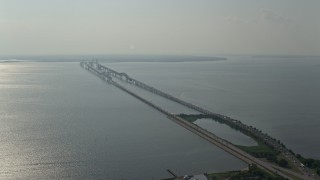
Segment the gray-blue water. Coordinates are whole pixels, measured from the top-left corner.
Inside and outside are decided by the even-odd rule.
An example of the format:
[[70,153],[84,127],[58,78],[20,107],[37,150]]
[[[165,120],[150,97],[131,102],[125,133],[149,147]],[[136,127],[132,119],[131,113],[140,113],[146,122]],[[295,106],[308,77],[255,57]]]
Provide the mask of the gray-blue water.
[[[157,179],[171,176],[165,170],[169,168],[180,174],[188,174],[239,169],[245,167],[244,163],[170,121],[165,116],[125,93],[105,83],[79,67],[78,62],[16,62],[14,63],[0,63],[0,178],[17,179],[122,179]],[[320,144],[318,140],[320,124],[319,117],[320,83],[320,60],[316,58],[293,59],[236,57],[229,57],[228,61],[196,62],[137,62],[103,63],[117,70],[126,72],[133,77],[181,98],[219,113],[227,115],[259,128],[284,142],[287,146],[297,152],[309,157],[320,158]],[[175,112],[194,112],[169,103],[167,108]],[[154,98],[153,102],[166,105],[165,101]],[[146,97],[155,98],[151,96],[145,93]]]
[[126,72],[130,75],[183,99],[211,110],[218,113],[224,114],[260,129],[285,143],[291,149],[306,156],[320,159],[320,142],[318,138],[320,135],[320,110],[320,57],[300,57],[292,58],[268,57],[232,56],[226,61],[204,62],[166,63],[112,63],[107,65]]
[[225,139],[234,144],[246,146],[256,146],[257,144],[257,142],[248,136],[247,136],[239,131],[237,131],[226,125],[213,120],[208,118],[202,118],[204,119],[199,119],[194,122],[194,123],[210,132],[214,133],[216,135],[221,138]]

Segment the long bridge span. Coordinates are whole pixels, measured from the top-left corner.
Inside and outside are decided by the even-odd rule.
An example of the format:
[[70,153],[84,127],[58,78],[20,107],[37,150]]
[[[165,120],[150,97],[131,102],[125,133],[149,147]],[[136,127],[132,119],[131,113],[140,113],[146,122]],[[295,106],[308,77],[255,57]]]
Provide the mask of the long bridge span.
[[[96,61],[90,61],[88,62],[81,62],[80,66],[87,70],[105,82],[111,84],[141,101],[162,113],[166,115],[170,119],[176,123],[194,133],[210,142],[243,161],[249,164],[256,164],[261,168],[273,173],[280,175],[288,179],[292,179],[291,175],[292,176],[303,179],[315,179],[310,176],[299,174],[283,168],[281,168],[270,163],[262,161],[245,152],[226,140],[221,138],[210,132],[204,129],[193,123],[191,123],[174,114],[173,114],[131,91],[118,83],[111,78],[114,78],[129,83],[138,87],[165,98],[178,103],[192,109],[204,114],[209,115],[215,118],[225,122],[227,124],[231,124],[252,133],[256,136],[264,140],[268,144],[283,153],[288,153],[288,150],[285,148],[274,139],[263,133],[257,129],[251,126],[246,125],[237,120],[210,111],[180,99],[155,88],[130,77],[130,76],[125,73],[121,73],[100,64]],[[299,162],[296,158],[294,161]]]

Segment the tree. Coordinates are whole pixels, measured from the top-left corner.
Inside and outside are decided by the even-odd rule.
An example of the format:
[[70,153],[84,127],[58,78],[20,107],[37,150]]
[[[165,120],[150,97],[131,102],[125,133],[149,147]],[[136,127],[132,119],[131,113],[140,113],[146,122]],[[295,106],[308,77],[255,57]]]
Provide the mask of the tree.
[[280,159],[278,163],[281,167],[288,167],[288,163],[287,160],[283,159]]

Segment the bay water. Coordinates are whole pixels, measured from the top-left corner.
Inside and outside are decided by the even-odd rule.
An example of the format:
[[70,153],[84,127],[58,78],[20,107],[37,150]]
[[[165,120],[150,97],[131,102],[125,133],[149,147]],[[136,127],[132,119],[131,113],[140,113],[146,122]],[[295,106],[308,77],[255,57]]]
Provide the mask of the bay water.
[[[157,179],[171,177],[165,170],[170,169],[181,175],[240,169],[246,167],[244,163],[169,120],[162,114],[113,86],[106,84],[80,67],[78,62],[43,62],[24,61],[20,62],[0,62],[0,179],[20,179]],[[225,61],[217,61],[159,62],[113,62],[103,61],[102,63],[118,71],[127,73],[132,77],[178,97],[221,114],[227,115],[259,129],[284,142],[290,149],[307,157],[320,158],[319,130],[320,126],[319,116],[320,88],[320,61],[317,57],[289,58],[238,56],[231,56]],[[197,113],[161,99],[142,91],[131,88],[156,104],[163,106],[174,113]],[[238,143],[249,143],[251,139],[243,138]],[[230,135],[226,134],[226,139],[234,137],[230,128]]]

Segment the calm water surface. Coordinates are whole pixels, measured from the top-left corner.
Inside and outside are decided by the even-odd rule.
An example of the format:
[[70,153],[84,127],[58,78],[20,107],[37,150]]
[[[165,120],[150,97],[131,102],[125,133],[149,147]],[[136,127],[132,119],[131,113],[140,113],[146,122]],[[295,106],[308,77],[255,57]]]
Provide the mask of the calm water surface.
[[198,137],[167,119],[164,115],[147,106],[141,102],[111,86],[104,84],[97,78],[80,68],[78,63],[62,63],[23,62],[19,63],[0,63],[0,179],[119,179],[123,178],[132,179],[146,179],[171,177],[165,170],[169,168],[181,175],[244,168],[244,163]]
[[[170,168],[180,174],[188,174],[229,170],[244,168],[245,164],[170,121],[165,116],[132,97],[109,85],[104,84],[97,78],[80,68],[77,62],[21,62],[17,63],[0,63],[0,179],[32,179],[107,179],[148,179],[169,177],[166,169]],[[297,152],[309,157],[320,158],[319,130],[320,104],[320,60],[316,58],[293,59],[237,57],[229,57],[228,61],[204,62],[177,62],[173,63],[139,62],[104,63],[117,70],[126,72],[133,77],[185,100],[252,125],[283,141],[287,146]],[[170,103],[131,86],[132,90],[175,113],[196,113],[173,103]],[[226,128],[226,138],[234,137],[234,133]],[[251,140],[246,139],[245,143]]]
[[319,140],[320,132],[320,110],[320,57],[288,58],[255,58],[244,56],[230,56],[227,61],[205,62],[165,63],[109,63],[108,66],[113,67],[118,70],[127,72],[128,74],[185,100],[219,113],[224,114],[248,124],[256,127],[285,143],[287,147],[306,156],[320,159],[320,144]]
[[248,136],[245,135],[239,131],[235,130],[228,126],[220,123],[211,119],[203,118],[195,121],[194,123],[210,132],[211,132],[220,137],[227,140],[232,143],[237,145],[250,146],[255,146],[258,144],[253,139]]

